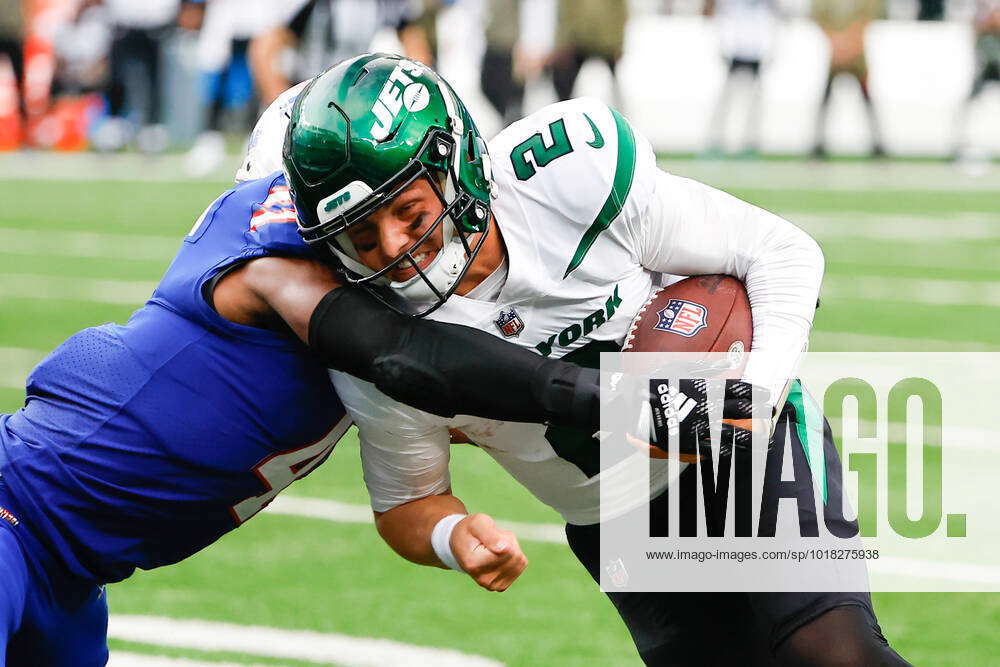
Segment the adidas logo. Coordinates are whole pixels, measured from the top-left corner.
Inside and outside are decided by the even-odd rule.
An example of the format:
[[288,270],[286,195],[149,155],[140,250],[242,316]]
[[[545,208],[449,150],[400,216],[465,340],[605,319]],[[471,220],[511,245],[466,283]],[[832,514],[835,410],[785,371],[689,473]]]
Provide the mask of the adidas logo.
[[697,401],[680,392],[676,386],[668,386],[665,382],[657,386],[660,408],[654,411],[654,417],[658,428],[666,427],[670,435],[676,435],[680,425],[697,405]]

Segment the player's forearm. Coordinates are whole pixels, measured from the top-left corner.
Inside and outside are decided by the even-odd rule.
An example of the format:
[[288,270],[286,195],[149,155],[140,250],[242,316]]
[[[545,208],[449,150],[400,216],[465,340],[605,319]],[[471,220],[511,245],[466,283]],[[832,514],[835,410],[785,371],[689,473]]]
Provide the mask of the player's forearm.
[[375,384],[377,388],[398,401],[443,417],[465,414],[506,421],[559,424],[597,430],[600,384],[598,371],[543,357],[474,328],[401,316],[387,309],[360,289],[338,289],[324,297],[310,319],[308,342],[314,353],[328,366]]
[[405,55],[412,60],[433,66],[433,55],[427,34],[423,27],[413,24],[409,24],[396,31]]
[[462,501],[450,494],[442,494],[419,499],[393,508],[385,512],[376,512],[376,526],[381,537],[397,554],[410,561],[422,565],[446,568],[437,556],[431,544],[431,535],[436,524],[444,517],[453,514],[466,514],[466,509]]
[[768,388],[773,396],[778,397],[787,380],[793,377],[802,352],[806,349],[818,300],[825,264],[823,254],[817,243],[802,230],[770,213],[755,207],[750,216],[761,228],[756,249],[743,277],[750,301],[754,324],[753,349],[755,354],[750,357],[743,377],[752,383]]
[[280,69],[278,61],[283,50],[292,44],[294,37],[289,29],[282,27],[277,27],[255,36],[248,49],[248,61],[253,74],[259,98],[264,106],[269,104],[288,88],[289,82],[285,75]]
[[823,255],[815,241],[804,232],[779,216],[695,181],[662,174],[650,210],[650,224],[646,229],[643,265],[650,269],[681,275],[722,273],[735,276],[745,283],[752,308],[754,325],[753,350],[760,353],[751,360],[746,372],[746,380],[768,387],[774,393],[779,393],[785,376],[792,372],[798,357],[808,339],[824,269]]

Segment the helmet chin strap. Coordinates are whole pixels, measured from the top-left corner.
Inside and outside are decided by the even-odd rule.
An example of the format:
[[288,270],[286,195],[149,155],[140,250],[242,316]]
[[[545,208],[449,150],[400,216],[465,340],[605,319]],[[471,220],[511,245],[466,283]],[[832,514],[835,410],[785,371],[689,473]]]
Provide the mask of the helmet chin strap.
[[[407,301],[417,304],[425,304],[434,301],[438,298],[431,287],[431,285],[443,294],[453,285],[463,267],[465,260],[465,248],[461,241],[455,234],[456,222],[449,213],[442,222],[442,248],[427,268],[423,270],[426,280],[418,274],[403,282],[390,282],[389,287]],[[450,169],[444,184],[444,199],[447,205],[457,197],[457,190]]]
[[[456,234],[457,222],[450,212],[441,222],[442,247],[429,265],[411,278],[402,282],[390,281],[386,276],[376,280],[377,283],[388,287],[407,302],[416,305],[423,305],[434,302],[439,298],[435,289],[441,294],[446,293],[453,285],[464,268],[467,257],[465,247],[461,239]],[[331,243],[331,249],[336,253],[347,268],[361,275],[372,275],[374,271],[362,264],[353,243],[345,232],[336,236],[340,249]],[[445,174],[443,198],[445,207],[449,206],[458,196],[455,173],[458,151],[457,147],[452,153],[452,165]]]
[[404,282],[390,282],[389,287],[409,302],[417,304],[423,304],[435,301],[438,297],[430,286],[433,285],[439,292],[444,293],[452,286],[460,273],[465,261],[465,248],[459,239],[454,238],[441,249],[428,267],[423,270],[426,280],[418,274]]
[[[386,278],[379,278],[377,282],[390,288],[397,294],[408,302],[415,304],[424,304],[434,302],[438,297],[431,285],[443,294],[451,288],[463,268],[466,258],[465,247],[455,233],[456,227],[452,216],[448,215],[441,223],[443,245],[430,264],[422,270],[426,280],[418,274],[403,282],[390,281]],[[340,247],[330,246],[347,268],[359,275],[371,275],[373,271],[359,261],[356,250],[345,232],[337,237]],[[449,177],[446,187],[446,201],[455,196],[455,190]]]

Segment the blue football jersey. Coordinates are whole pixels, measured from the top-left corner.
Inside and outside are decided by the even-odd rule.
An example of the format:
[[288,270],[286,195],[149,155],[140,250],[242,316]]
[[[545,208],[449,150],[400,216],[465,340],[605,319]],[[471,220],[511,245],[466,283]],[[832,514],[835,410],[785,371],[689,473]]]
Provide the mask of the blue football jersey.
[[27,380],[25,408],[0,418],[0,471],[7,488],[4,506],[75,575],[101,582],[121,581],[137,567],[146,569],[174,563],[203,548],[262,509],[282,489],[322,463],[349,425],[326,372],[298,340],[265,330],[235,324],[220,317],[206,300],[202,289],[221,269],[265,255],[313,256],[296,231],[294,210],[283,177],[276,175],[242,184],[220,196],[203,214],[185,240],[151,299],[123,325],[108,324],[84,330],[68,339],[36,367]]

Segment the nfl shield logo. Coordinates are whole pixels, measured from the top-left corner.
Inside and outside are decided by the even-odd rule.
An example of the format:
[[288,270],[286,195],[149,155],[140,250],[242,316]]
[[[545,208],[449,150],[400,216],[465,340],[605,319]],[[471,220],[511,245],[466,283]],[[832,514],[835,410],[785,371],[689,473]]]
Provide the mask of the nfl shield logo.
[[659,320],[653,327],[658,330],[670,332],[687,337],[691,337],[707,326],[707,309],[702,305],[682,299],[671,299],[665,307],[658,312]]
[[517,336],[523,331],[525,325],[515,310],[512,308],[502,312],[494,322],[497,327],[505,338]]
[[609,577],[612,584],[617,587],[621,588],[627,585],[629,580],[629,576],[622,559],[619,558],[610,562],[606,565],[605,570]]

